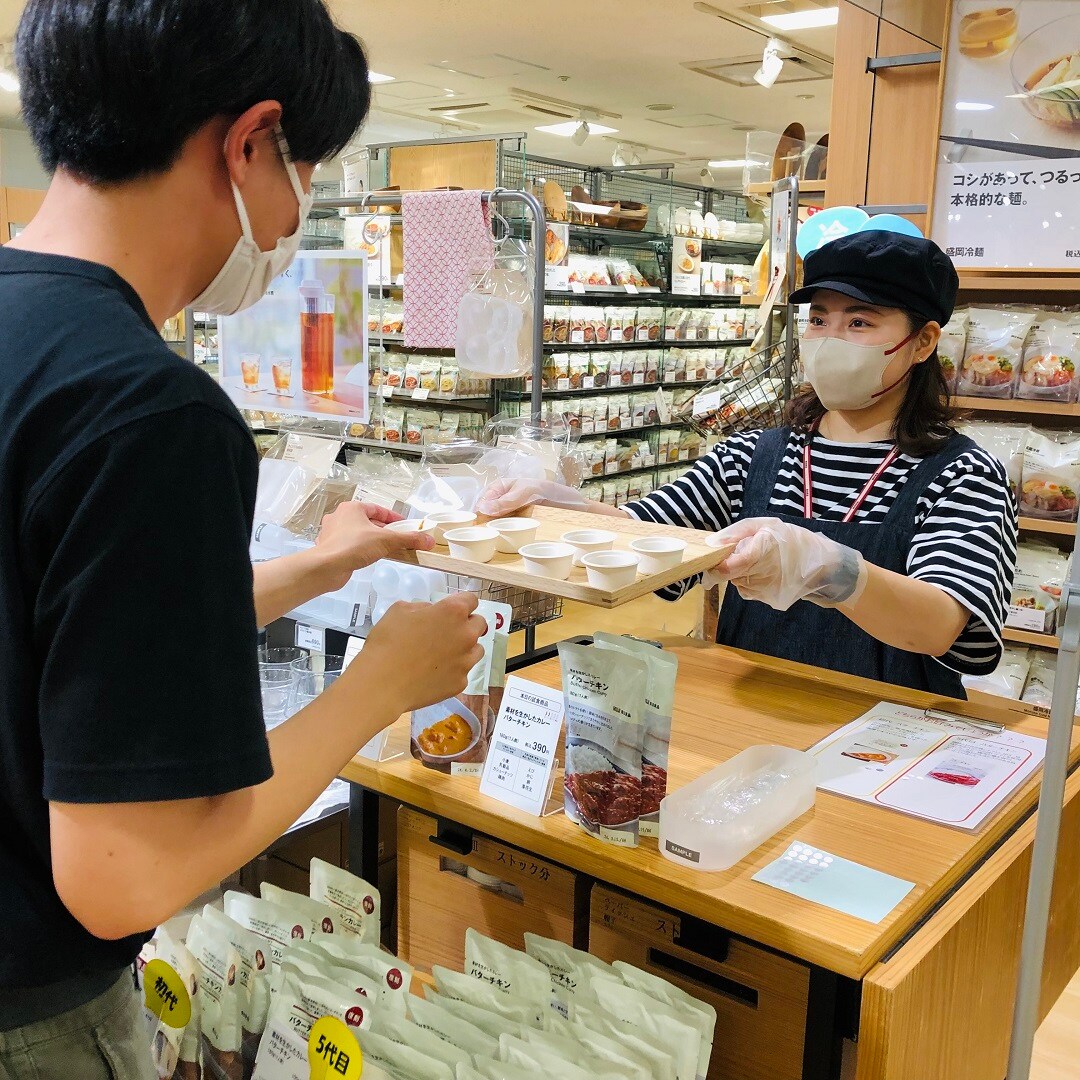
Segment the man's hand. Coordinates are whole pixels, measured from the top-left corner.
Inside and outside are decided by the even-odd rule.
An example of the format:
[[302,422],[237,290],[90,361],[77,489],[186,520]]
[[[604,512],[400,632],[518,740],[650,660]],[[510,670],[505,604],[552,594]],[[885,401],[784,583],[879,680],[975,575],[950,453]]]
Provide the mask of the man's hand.
[[395,603],[370,634],[364,649],[340,683],[350,685],[362,676],[370,689],[372,679],[379,679],[404,711],[427,707],[460,693],[465,689],[470,670],[484,657],[478,642],[486,631],[485,619],[475,614],[478,599],[469,594],[455,594],[435,604]]
[[400,516],[384,508],[360,502],[346,502],[324,517],[315,550],[326,569],[328,585],[325,591],[332,592],[344,587],[353,573],[383,558],[398,557],[410,551],[431,549],[435,543],[428,534],[387,531],[385,525],[401,520]]

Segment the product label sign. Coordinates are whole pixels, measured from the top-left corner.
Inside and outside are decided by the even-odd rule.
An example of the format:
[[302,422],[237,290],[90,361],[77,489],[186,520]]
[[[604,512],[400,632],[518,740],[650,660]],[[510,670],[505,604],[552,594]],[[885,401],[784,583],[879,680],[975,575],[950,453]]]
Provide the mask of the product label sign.
[[562,693],[511,675],[507,680],[502,704],[495,725],[480,785],[480,792],[539,817],[545,806],[563,718],[564,706]]
[[298,622],[295,627],[295,643],[297,647],[309,649],[314,652],[325,652],[325,629]]
[[659,908],[644,904],[635,900],[603,891],[599,893],[599,916],[604,925],[614,930],[653,940],[663,940],[674,944],[681,935],[681,922],[679,917]]

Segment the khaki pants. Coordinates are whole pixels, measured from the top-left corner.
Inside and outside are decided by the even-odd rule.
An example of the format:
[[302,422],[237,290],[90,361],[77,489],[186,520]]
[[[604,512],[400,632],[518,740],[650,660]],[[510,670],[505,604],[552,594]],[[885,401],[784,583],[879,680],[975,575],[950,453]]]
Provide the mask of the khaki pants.
[[157,1080],[151,1059],[149,1029],[129,971],[125,971],[112,988],[78,1008],[49,1019],[0,1033],[0,1080]]

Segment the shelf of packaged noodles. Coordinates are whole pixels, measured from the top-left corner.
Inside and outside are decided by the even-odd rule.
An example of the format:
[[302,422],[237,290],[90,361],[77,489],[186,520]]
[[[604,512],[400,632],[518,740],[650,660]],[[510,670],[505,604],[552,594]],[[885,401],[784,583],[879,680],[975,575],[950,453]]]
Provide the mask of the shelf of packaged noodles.
[[1020,516],[1019,521],[1019,526],[1022,531],[1074,537],[1077,535],[1077,522],[1071,522],[1048,520],[1037,518]]
[[980,411],[1005,412],[1017,415],[1054,416],[1073,418],[1080,418],[1080,404],[1007,398],[1009,399],[996,398],[955,396],[952,401],[957,409]]
[[1060,648],[1060,639],[1053,635],[1016,629],[1009,627],[1004,627],[1002,634],[1005,641],[1054,649]]

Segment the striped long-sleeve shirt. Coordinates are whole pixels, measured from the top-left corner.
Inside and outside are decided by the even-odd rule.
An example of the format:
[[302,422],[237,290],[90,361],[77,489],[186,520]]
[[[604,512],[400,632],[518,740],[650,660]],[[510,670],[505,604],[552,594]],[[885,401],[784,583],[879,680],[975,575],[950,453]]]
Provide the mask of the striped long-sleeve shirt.
[[[1009,600],[1016,558],[1017,530],[1016,506],[1003,465],[983,449],[971,448],[949,464],[919,498],[916,531],[907,558],[907,575],[939,586],[970,612],[970,618],[951,650],[940,660],[952,669],[965,674],[983,674],[994,670],[1002,654],[1001,632]],[[744,485],[760,431],[733,435],[677,480],[624,507],[627,512],[643,520],[714,531],[730,526],[741,514]],[[859,444],[834,442],[817,435],[811,445],[814,518],[840,521],[893,444],[886,442]],[[807,436],[792,432],[770,501],[768,514],[803,517],[803,450]],[[903,453],[894,461],[871,490],[854,520],[861,524],[881,524],[902,486],[921,459]],[[675,600],[697,582],[696,577],[661,591],[661,595]]]

